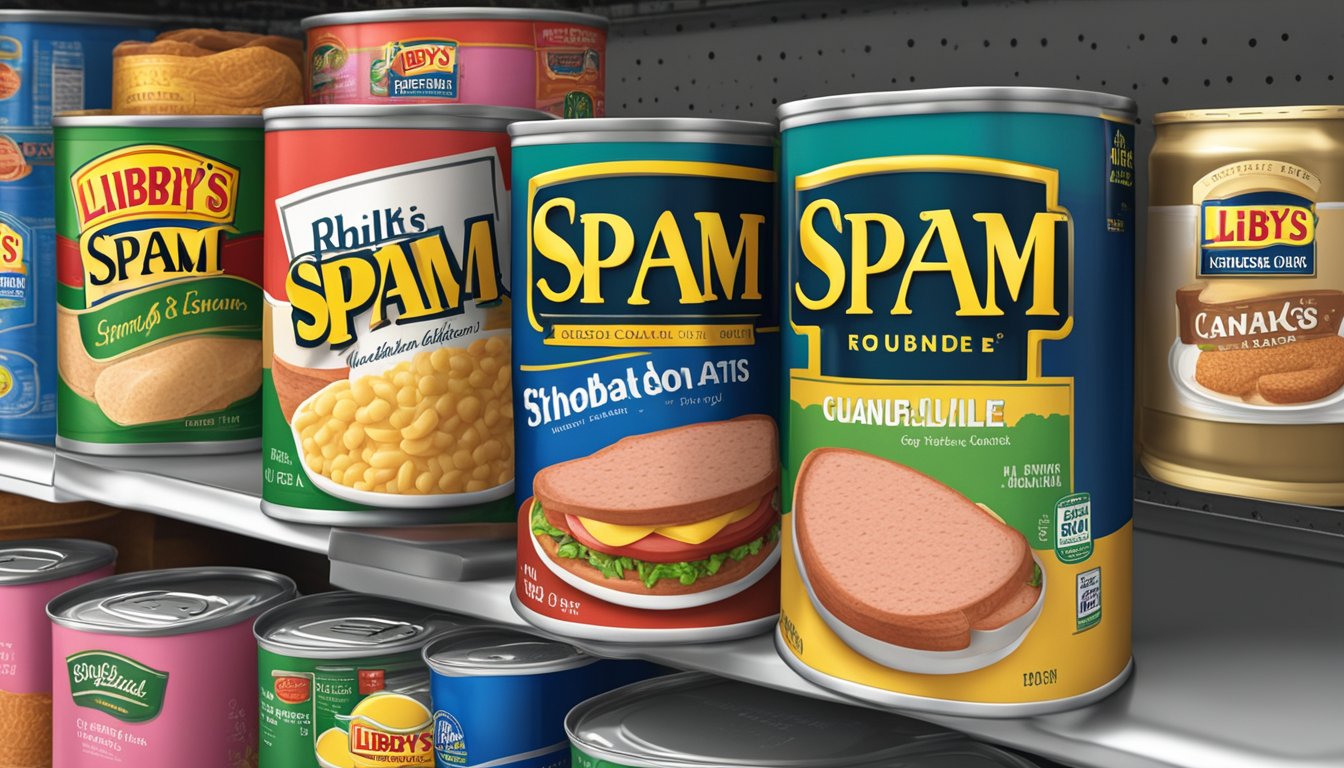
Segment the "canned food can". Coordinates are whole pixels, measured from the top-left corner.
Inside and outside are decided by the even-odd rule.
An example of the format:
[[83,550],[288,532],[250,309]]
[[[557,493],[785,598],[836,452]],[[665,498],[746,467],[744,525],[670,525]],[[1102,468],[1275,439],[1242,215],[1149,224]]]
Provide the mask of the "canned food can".
[[56,332],[59,384],[58,447],[86,453],[135,456],[226,453],[254,450],[260,445],[262,132],[260,118],[245,116],[118,116],[60,116],[54,123],[58,150]]
[[6,724],[4,755],[0,759],[0,766],[19,768],[49,768],[52,764],[51,731],[52,704],[51,685],[51,628],[44,611],[47,602],[63,592],[112,574],[117,554],[115,547],[98,542],[69,539],[47,539],[9,542],[0,546],[0,614],[6,618],[0,625],[0,648],[4,648],[4,663],[0,665],[0,716]]
[[5,10],[0,11],[0,438],[51,444],[56,432],[56,406],[55,307],[51,298],[55,279],[54,159],[51,120],[58,112],[109,107],[112,47],[125,39],[151,40],[157,23],[151,18],[119,14]]
[[1142,465],[1158,480],[1203,491],[1315,505],[1344,506],[1344,464],[1338,460],[1338,447],[1344,443],[1344,175],[1344,106],[1303,106],[1169,112],[1156,115],[1156,140],[1150,158],[1148,240],[1140,301],[1140,439]]
[[68,591],[48,603],[47,613],[52,622],[53,758],[60,768],[95,768],[129,764],[140,768],[236,768],[257,765],[257,648],[251,634],[253,619],[273,606],[296,597],[294,581],[278,574],[246,568],[183,568],[112,576]]
[[777,614],[779,540],[777,403],[778,327],[775,236],[775,129],[769,124],[725,120],[651,118],[528,123],[511,126],[514,155],[514,272],[526,281],[514,304],[518,458],[518,568],[514,603],[525,620],[556,634],[607,641],[706,642],[766,632]]
[[511,393],[508,146],[507,124],[547,116],[534,110],[466,105],[318,106],[267,109],[267,348],[264,361],[264,512],[296,522],[348,525],[504,521],[511,516],[514,467]]
[[958,715],[1019,716],[1083,706],[1117,688],[1130,670],[1131,586],[1134,173],[1133,101],[1105,94],[1042,88],[958,88],[827,97],[780,107],[787,263],[785,501],[783,590],[777,645],[786,663],[820,685],[878,704]]
[[444,102],[536,108],[560,117],[587,118],[604,116],[607,20],[601,16],[563,11],[508,8],[421,8],[338,13],[306,18],[308,102],[346,104],[406,104]]
[[568,744],[564,732],[564,717],[572,706],[603,689],[599,661],[568,645],[497,627],[473,627],[447,633],[424,648],[424,658],[432,672],[431,686],[434,714],[434,753],[437,767],[487,765],[502,768],[551,768],[568,765]]
[[808,768],[908,768],[1006,766],[1026,768],[1026,763],[923,762],[962,740],[944,728],[894,714],[794,696],[701,673],[683,673],[629,685],[585,701],[571,710],[565,720],[574,768]]
[[373,768],[389,766],[433,766],[428,668],[421,655],[421,649],[434,635],[459,625],[459,620],[417,606],[345,592],[333,592],[304,597],[273,608],[257,620],[254,630],[258,646],[258,682],[260,694],[260,768]]

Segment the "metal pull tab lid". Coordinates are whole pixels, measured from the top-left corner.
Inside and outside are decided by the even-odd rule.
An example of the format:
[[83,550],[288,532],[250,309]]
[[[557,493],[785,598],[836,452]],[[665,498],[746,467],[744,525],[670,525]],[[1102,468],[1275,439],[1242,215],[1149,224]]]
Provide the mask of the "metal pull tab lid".
[[140,624],[166,625],[189,621],[197,621],[215,612],[227,609],[230,603],[224,597],[186,592],[164,591],[155,590],[114,596],[103,600],[100,607],[108,614],[131,623]]
[[405,642],[423,634],[426,630],[423,626],[408,622],[371,617],[352,616],[323,619],[306,623],[292,630],[293,636],[315,644],[360,647],[382,647]]
[[66,555],[53,550],[22,547],[18,548],[0,550],[0,572],[16,574],[36,574],[51,570],[57,567],[66,560]]

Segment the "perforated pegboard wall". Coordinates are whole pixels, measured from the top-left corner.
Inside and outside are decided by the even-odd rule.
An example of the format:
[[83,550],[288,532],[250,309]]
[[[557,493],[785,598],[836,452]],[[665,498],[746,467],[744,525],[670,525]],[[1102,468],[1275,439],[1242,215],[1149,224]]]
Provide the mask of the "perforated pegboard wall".
[[[992,84],[1074,87],[1118,93],[1138,99],[1145,124],[1155,111],[1192,107],[1344,102],[1344,1],[1327,0],[926,0],[919,2],[774,2],[706,11],[620,18],[621,5],[610,7],[617,20],[609,47],[608,106],[613,114],[639,116],[685,114],[770,119],[777,103],[799,98],[856,91]],[[644,14],[657,10],[658,3],[644,3]],[[687,8],[669,1],[663,8]]]

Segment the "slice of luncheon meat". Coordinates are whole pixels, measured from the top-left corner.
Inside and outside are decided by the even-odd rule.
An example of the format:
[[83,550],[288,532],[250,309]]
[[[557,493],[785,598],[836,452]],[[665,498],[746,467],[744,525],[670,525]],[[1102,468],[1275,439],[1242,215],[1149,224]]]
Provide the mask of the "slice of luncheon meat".
[[889,643],[919,650],[951,651],[969,647],[971,628],[1003,607],[1031,577],[1034,562],[1024,536],[953,489],[909,467],[855,450],[826,448],[811,452],[800,467],[794,498],[799,549],[810,584],[822,605],[839,620],[863,634]]
[[993,612],[973,624],[972,629],[983,631],[999,629],[1024,615],[1034,607],[1041,593],[1041,587],[1024,583],[1006,602]]

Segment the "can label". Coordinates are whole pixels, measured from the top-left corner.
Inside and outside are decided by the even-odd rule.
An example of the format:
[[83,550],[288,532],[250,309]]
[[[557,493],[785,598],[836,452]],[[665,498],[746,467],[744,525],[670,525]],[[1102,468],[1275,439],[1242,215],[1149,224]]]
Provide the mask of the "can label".
[[1159,316],[1149,320],[1163,332],[1165,383],[1154,393],[1157,405],[1170,412],[1212,421],[1258,424],[1315,424],[1344,422],[1344,338],[1339,333],[1344,314],[1344,281],[1333,264],[1317,255],[1334,253],[1341,228],[1336,204],[1320,198],[1321,179],[1316,171],[1286,162],[1265,159],[1235,162],[1212,170],[1193,185],[1190,205],[1155,208],[1150,229],[1153,252],[1162,256],[1152,260],[1150,289],[1159,290],[1175,305],[1169,321]]
[[527,20],[425,20],[380,22],[315,28],[308,31],[309,103],[404,103],[455,102],[541,109],[562,117],[601,117],[604,113],[605,56],[606,30],[562,22],[535,22]]
[[70,656],[66,659],[72,696],[76,705],[99,710],[127,723],[142,723],[155,719],[162,710],[168,686],[168,673],[150,667],[126,656],[102,651],[87,651]]
[[[562,164],[580,152],[523,146],[516,161],[516,188],[529,190],[527,199],[516,201],[517,273],[525,277],[525,293],[516,301],[514,325],[519,334],[516,396],[520,399],[518,600],[531,615],[592,637],[620,637],[621,633],[742,625],[774,615],[779,546],[775,399],[770,385],[778,362],[773,219],[774,171],[770,148],[716,147],[723,162],[659,157]],[[608,472],[658,497],[679,497],[672,512],[652,510],[659,502],[630,497]]]
[[[1129,420],[1104,415],[1130,398],[1123,362],[1114,385],[1087,375],[1084,349],[1108,348],[1122,361],[1129,355],[1128,273],[1132,262],[1132,176],[1113,175],[1115,147],[1132,145],[1132,127],[1098,120],[1069,126],[1070,146],[1091,146],[1092,152],[1017,152],[1006,157],[968,154],[882,155],[880,150],[910,141],[966,151],[962,143],[929,139],[941,130],[919,122],[985,120],[1007,132],[1014,117],[942,116],[831,123],[785,131],[790,239],[787,282],[789,317],[785,367],[788,373],[783,590],[779,635],[786,658],[811,678],[863,696],[905,695],[973,703],[1020,703],[1066,698],[1101,688],[1124,670],[1129,656],[1128,604],[1130,543]],[[1036,130],[1058,130],[1043,115]]]
[[[353,131],[336,137],[352,167],[333,173],[329,163],[304,172],[278,170],[273,212],[276,236],[268,240],[267,289],[272,353],[266,378],[265,501],[295,509],[348,511],[387,506],[403,509],[473,507],[483,515],[512,492],[513,452],[509,317],[508,216],[509,197],[501,166],[508,153],[501,134],[416,131],[399,134],[369,131],[380,141],[406,141],[422,159],[379,166],[378,159],[352,159],[364,137]],[[271,142],[304,142],[303,132],[271,132]]]
[[110,445],[229,442],[257,438],[260,431],[261,220],[261,130],[240,128],[61,128],[57,221],[59,371],[61,376],[59,429],[62,439]]
[[418,653],[345,660],[316,660],[277,654],[260,648],[258,684],[260,693],[260,768],[327,768],[331,766],[434,766],[430,712],[415,691],[424,689],[429,674]]

